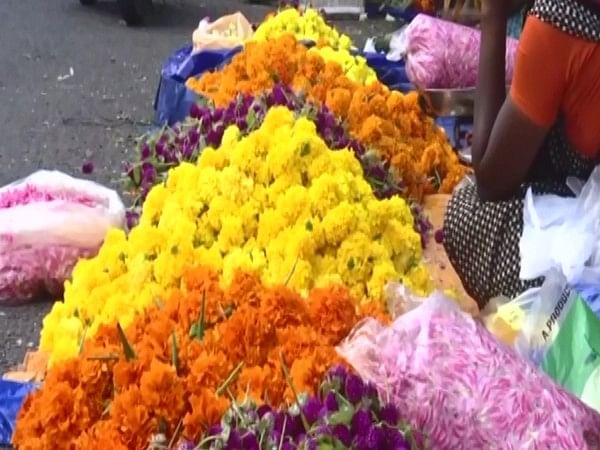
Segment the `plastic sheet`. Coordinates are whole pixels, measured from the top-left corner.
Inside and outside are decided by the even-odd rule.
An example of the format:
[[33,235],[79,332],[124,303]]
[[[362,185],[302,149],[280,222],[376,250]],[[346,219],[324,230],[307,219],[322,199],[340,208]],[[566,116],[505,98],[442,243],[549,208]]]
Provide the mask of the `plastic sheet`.
[[0,380],[0,445],[10,445],[18,413],[25,399],[29,393],[36,389],[36,385],[31,383],[22,383],[4,380]]
[[459,309],[457,305],[439,292],[426,299],[414,298],[399,285],[392,285],[388,290],[391,294],[390,311],[402,314],[388,327],[371,318],[360,323],[337,350],[357,371],[362,378],[375,383],[385,401],[391,401],[411,420],[412,425],[427,435],[430,448],[459,450],[482,449],[598,449],[600,444],[600,415],[558,386],[548,377],[509,348],[497,342],[481,323]]
[[197,101],[198,97],[195,93],[187,89],[185,83],[190,77],[198,76],[207,71],[217,69],[230,61],[243,47],[237,47],[232,49],[214,50],[205,50],[198,53],[193,53],[192,45],[187,45],[176,51],[167,59],[162,68],[161,77],[156,95],[154,106],[155,112],[155,123],[160,126],[166,124],[171,125],[182,120],[188,115],[192,105]]

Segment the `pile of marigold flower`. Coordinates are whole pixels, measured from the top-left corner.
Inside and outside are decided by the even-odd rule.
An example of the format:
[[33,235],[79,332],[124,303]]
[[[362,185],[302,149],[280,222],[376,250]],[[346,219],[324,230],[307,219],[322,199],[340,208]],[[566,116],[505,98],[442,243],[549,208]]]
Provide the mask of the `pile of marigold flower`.
[[352,45],[351,39],[347,35],[340,33],[334,28],[327,24],[319,12],[312,8],[307,8],[304,12],[300,12],[295,6],[283,9],[277,13],[269,16],[260,24],[253,35],[252,40],[262,42],[278,37],[284,34],[292,34],[300,41],[305,41],[318,42],[324,45],[343,50],[350,50]]
[[417,93],[404,94],[390,90],[380,82],[358,83],[346,76],[347,68],[342,67],[335,59],[324,59],[319,52],[308,50],[290,34],[263,42],[250,42],[223,70],[206,73],[198,79],[191,78],[187,83],[190,89],[213,100],[217,106],[225,106],[240,93],[255,94],[271,89],[277,82],[291,86],[294,90],[305,93],[309,99],[325,105],[347,125],[351,135],[368,148],[374,149],[382,159],[390,162],[408,188],[408,196],[420,200],[426,194],[451,192],[467,171],[451,147],[444,132],[420,109]]
[[293,112],[284,107],[272,107],[259,128],[243,138],[235,125],[226,130],[219,149],[204,148],[196,164],[183,163],[171,170],[165,183],[154,186],[144,202],[140,222],[127,236],[120,230],[110,231],[96,258],[78,261],[71,281],[66,283],[64,301],[56,303],[44,320],[40,346],[54,361],[75,355],[81,340],[96,333],[100,325],[119,319],[123,325],[129,324],[137,313],[178,286],[185,267],[198,261],[220,271],[223,283],[228,284],[238,268],[256,273],[269,285],[286,284],[304,296],[314,287],[345,284],[360,303],[382,302],[384,286],[391,280],[400,280],[416,292],[425,293],[430,289],[430,278],[422,262],[421,237],[414,229],[414,220],[409,205],[398,196],[380,200],[375,197],[358,161],[350,150],[330,150],[317,133],[315,124],[306,118],[295,119]]
[[19,450],[79,448],[92,449],[147,449],[152,435],[160,432],[170,436],[179,433],[181,437],[195,441],[212,425],[218,424],[233,400],[249,398],[260,404],[266,402],[275,407],[294,400],[296,393],[314,394],[325,371],[338,360],[334,347],[351,329],[365,313],[356,311],[348,291],[342,287],[315,289],[304,299],[284,286],[266,287],[253,275],[237,272],[229,286],[222,289],[217,272],[208,267],[185,269],[181,288],[172,290],[168,298],[137,315],[131,325],[123,330],[117,321],[101,326],[96,336],[84,342],[78,356],[51,368],[41,389],[28,398],[21,411],[14,436],[14,443]]

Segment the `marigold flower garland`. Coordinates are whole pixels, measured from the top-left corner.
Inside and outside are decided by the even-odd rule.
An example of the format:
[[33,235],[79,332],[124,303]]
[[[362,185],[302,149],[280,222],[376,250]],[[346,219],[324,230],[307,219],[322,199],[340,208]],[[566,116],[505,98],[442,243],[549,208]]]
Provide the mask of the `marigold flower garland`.
[[[388,198],[394,195],[405,195],[405,189],[393,170],[389,169],[389,163],[383,163],[373,151],[367,151],[361,143],[351,138],[338,119],[324,106],[319,107],[293,92],[289,87],[277,84],[272,90],[255,97],[249,95],[239,96],[225,108],[215,108],[211,105],[202,106],[194,105],[188,118],[183,122],[171,128],[166,128],[141,138],[136,161],[125,163],[126,188],[133,200],[133,207],[128,213],[128,224],[130,228],[137,224],[142,205],[150,189],[156,184],[163,182],[166,178],[168,170],[185,161],[194,163],[205,146],[220,147],[225,128],[231,125],[236,125],[244,135],[260,127],[269,108],[273,106],[284,106],[293,111],[297,117],[307,117],[314,121],[319,135],[330,149],[351,149],[361,165],[365,176],[377,198]],[[415,203],[411,207],[415,220],[415,229],[421,234],[423,245],[431,228],[429,221],[425,218],[419,205]]]
[[131,322],[135,314],[179,284],[184,268],[193,263],[208,264],[221,272],[224,284],[229,283],[237,268],[257,272],[267,284],[285,283],[305,296],[311,288],[343,282],[360,302],[382,302],[384,285],[391,280],[401,280],[416,292],[425,293],[430,289],[430,279],[421,259],[421,241],[413,226],[413,216],[406,202],[397,196],[377,201],[365,179],[359,163],[350,150],[331,151],[317,135],[315,124],[304,117],[295,121],[293,112],[283,106],[269,109],[261,128],[242,138],[237,127],[227,128],[220,149],[205,148],[196,165],[183,163],[170,171],[167,181],[152,188],[144,204],[140,223],[126,236],[120,229],[109,232],[97,257],[80,261],[74,269],[72,282],[66,282],[64,302],[57,302],[45,319],[41,337],[41,349],[50,353],[53,361],[75,355],[82,336],[93,336],[100,325],[118,319],[124,326]]
[[[182,288],[173,290],[164,304],[149,307],[145,313],[138,315],[122,335],[116,323],[101,327],[95,337],[85,342],[79,356],[51,367],[43,387],[27,399],[19,415],[13,441],[19,450],[59,449],[70,448],[130,450],[147,448],[151,436],[162,428],[170,435],[179,427],[186,439],[197,440],[210,425],[217,424],[230,405],[230,395],[239,400],[249,397],[260,403],[265,400],[275,407],[295,399],[294,392],[314,394],[324,373],[337,359],[334,347],[362,316],[355,312],[354,303],[345,287],[331,287],[312,290],[306,300],[284,286],[267,288],[254,276],[237,271],[230,286],[222,290],[217,272],[205,267],[184,270]],[[283,374],[283,360],[290,379]]]
[[275,40],[258,43],[250,43],[221,71],[204,74],[200,79],[190,79],[187,83],[189,88],[214,100],[217,106],[226,105],[240,93],[255,94],[272,88],[276,81],[291,86],[297,91],[306,93],[308,98],[325,105],[346,123],[352,136],[364,145],[377,151],[380,156],[398,170],[400,177],[407,186],[409,197],[419,200],[426,194],[440,192],[449,194],[467,172],[452,149],[443,131],[420,110],[417,92],[404,95],[396,91],[391,91],[378,81],[365,86],[354,82],[344,75],[340,65],[332,61],[325,61],[317,53],[309,51],[291,35],[285,35]]

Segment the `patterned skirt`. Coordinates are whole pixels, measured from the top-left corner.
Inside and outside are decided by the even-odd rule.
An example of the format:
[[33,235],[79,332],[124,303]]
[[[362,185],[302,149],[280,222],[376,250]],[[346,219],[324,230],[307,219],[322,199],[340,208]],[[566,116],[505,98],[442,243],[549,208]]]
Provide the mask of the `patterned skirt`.
[[472,184],[457,190],[449,203],[443,226],[444,246],[450,261],[460,278],[467,293],[483,308],[491,298],[501,295],[514,297],[531,287],[540,285],[543,279],[522,281],[519,277],[520,269],[519,243],[523,228],[523,210],[525,193],[530,186],[535,194],[553,194],[565,196],[573,195],[566,185],[566,178],[572,176],[584,179],[588,179],[597,162],[583,159],[572,150],[557,127],[550,134],[528,177],[528,181],[522,185],[519,192],[510,200],[497,202],[482,202],[479,198],[476,186]]

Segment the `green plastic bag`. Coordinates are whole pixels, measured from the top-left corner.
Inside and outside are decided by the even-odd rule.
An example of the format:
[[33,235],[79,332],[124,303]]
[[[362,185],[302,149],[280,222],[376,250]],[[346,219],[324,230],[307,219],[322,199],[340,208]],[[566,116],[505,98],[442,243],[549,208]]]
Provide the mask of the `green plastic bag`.
[[583,297],[575,290],[568,288],[564,277],[555,272],[547,276],[535,299],[529,302],[528,307],[524,312],[521,331],[515,342],[515,347],[519,353],[537,365],[560,385],[594,409],[600,412],[600,319],[590,308]]
[[576,291],[570,291],[570,307],[563,321],[558,334],[549,347],[543,360],[542,369],[556,381],[569,391],[595,410],[600,411],[600,320]]

